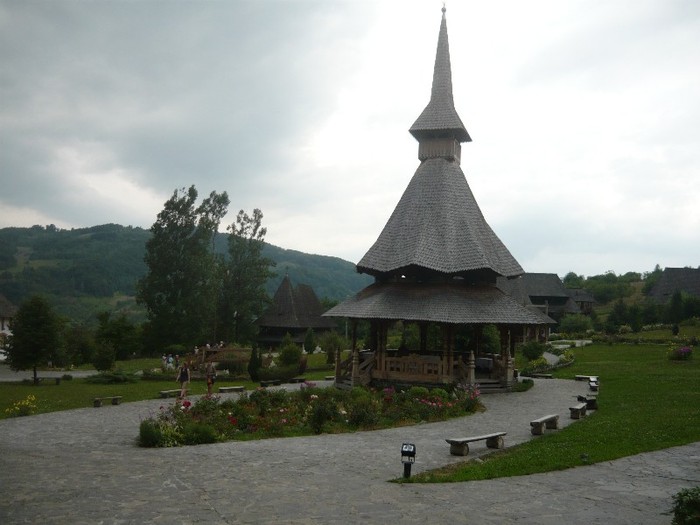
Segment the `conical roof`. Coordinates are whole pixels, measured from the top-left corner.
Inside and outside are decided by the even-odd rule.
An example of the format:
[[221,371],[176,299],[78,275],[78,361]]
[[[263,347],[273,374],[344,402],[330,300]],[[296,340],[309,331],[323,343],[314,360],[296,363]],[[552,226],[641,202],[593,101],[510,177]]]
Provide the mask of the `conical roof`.
[[471,139],[454,106],[453,98],[450,57],[445,12],[444,6],[443,11],[434,68],[431,98],[429,103],[409,130],[414,137],[419,141],[424,138],[440,136],[450,136],[461,142],[467,142]]
[[358,271],[375,275],[415,266],[447,274],[461,274],[476,270],[491,270],[500,276],[513,277],[523,274],[522,268],[486,222],[458,163],[442,158],[432,158],[421,163],[378,239],[357,265]]
[[274,295],[272,304],[256,322],[260,326],[284,328],[331,328],[335,326],[331,320],[322,317],[323,307],[310,285],[299,284],[296,288],[292,286],[291,281],[286,274]]

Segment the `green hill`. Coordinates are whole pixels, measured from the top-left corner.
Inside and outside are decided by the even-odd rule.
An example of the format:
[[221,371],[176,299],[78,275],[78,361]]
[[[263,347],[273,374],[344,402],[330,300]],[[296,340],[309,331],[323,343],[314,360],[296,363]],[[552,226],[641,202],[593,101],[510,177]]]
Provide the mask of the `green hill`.
[[[136,320],[143,320],[144,312],[134,301],[136,283],[147,271],[144,261],[145,245],[151,234],[145,229],[112,224],[63,231],[54,227],[0,228],[0,292],[16,305],[32,294],[42,294],[50,298],[59,313],[71,319],[92,324],[95,313],[106,310],[124,313]],[[267,292],[272,296],[286,272],[294,285],[302,283],[310,285],[320,299],[339,301],[355,293],[370,283],[372,278],[356,273],[354,264],[336,257],[307,254],[266,244],[263,253],[277,264],[274,270],[278,274],[267,282]],[[219,234],[215,248],[222,253],[226,252],[227,234]]]

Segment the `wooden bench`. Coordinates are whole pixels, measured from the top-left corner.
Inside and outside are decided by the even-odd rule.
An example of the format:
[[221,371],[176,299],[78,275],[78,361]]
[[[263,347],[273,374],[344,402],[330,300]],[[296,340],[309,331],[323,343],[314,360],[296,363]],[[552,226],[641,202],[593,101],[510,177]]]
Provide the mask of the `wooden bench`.
[[559,415],[555,414],[544,416],[530,422],[531,428],[531,433],[534,435],[542,435],[545,427],[548,429],[558,429],[558,425]]
[[597,395],[591,395],[587,396],[577,395],[577,401],[586,403],[586,408],[589,410],[598,410]]
[[241,392],[245,390],[244,386],[223,386],[218,389],[219,393]]
[[117,405],[121,404],[122,396],[108,396],[106,397],[100,397],[94,398],[94,402],[93,403],[94,407],[101,407],[102,405],[103,400],[110,400],[112,405]]
[[571,419],[579,419],[586,416],[587,404],[586,402],[582,402],[570,408],[570,415]]
[[500,449],[504,447],[504,441],[503,436],[505,436],[507,432],[498,432],[494,433],[472,437],[446,439],[446,441],[450,446],[450,454],[460,456],[466,456],[469,452],[469,447],[468,443],[478,441],[485,440],[488,448]]
[[[175,389],[171,390],[164,390],[159,392],[161,398],[175,397],[179,397],[181,392],[181,389]],[[188,393],[186,390],[186,394]]]

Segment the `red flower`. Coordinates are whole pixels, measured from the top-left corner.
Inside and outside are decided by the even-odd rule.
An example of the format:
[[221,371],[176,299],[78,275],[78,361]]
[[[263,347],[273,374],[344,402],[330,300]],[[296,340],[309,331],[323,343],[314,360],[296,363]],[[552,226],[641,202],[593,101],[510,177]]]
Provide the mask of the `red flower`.
[[228,416],[228,419],[231,424],[235,426],[236,426],[238,422],[236,418],[232,416]]

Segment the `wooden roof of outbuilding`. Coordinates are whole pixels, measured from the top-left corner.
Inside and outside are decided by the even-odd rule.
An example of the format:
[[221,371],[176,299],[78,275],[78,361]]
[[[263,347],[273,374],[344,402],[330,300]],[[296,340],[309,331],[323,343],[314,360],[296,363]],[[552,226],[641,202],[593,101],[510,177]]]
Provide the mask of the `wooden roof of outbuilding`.
[[700,269],[690,268],[669,268],[665,268],[658,281],[651,289],[649,296],[657,302],[663,304],[669,301],[676,291],[680,291],[696,297],[700,297]]
[[295,287],[291,284],[289,277],[285,275],[274,296],[272,304],[256,322],[258,326],[264,327],[287,328],[293,329],[308,328],[316,329],[323,328],[329,329],[335,326],[333,320],[322,317],[323,308],[311,286],[304,284],[300,284]]

